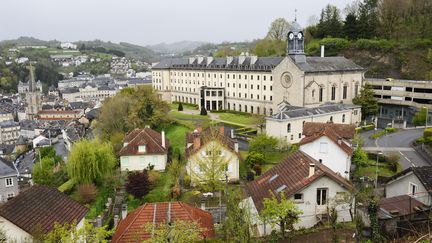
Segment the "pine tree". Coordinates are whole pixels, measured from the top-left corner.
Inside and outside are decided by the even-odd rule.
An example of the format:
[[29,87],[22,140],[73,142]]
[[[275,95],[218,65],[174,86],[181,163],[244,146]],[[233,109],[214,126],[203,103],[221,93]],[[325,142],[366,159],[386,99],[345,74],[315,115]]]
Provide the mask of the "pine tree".
[[178,107],[178,111],[183,111],[183,106],[181,102],[179,102]]
[[378,102],[374,95],[375,94],[372,88],[369,84],[365,84],[361,91],[359,95],[353,99],[353,103],[356,105],[361,105],[362,117],[363,120],[368,117],[376,115],[378,111]]
[[353,13],[349,13],[346,17],[344,23],[343,31],[343,35],[347,38],[351,40],[353,40],[357,39],[358,35],[358,23],[357,16]]

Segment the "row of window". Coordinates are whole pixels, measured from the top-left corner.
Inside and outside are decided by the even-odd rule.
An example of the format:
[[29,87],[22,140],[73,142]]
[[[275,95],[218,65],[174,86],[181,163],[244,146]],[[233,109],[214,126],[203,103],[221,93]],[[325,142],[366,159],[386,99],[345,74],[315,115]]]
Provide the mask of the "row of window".
[[[249,76],[250,80],[254,80],[255,77],[257,79],[255,80],[260,80],[261,75],[262,76],[262,80],[265,81],[267,80],[267,75],[262,75],[258,74],[254,75],[253,74],[249,75],[243,74],[231,74],[233,75],[227,74],[227,79],[236,79],[241,80],[242,78],[246,80],[247,80]],[[170,75],[174,76],[187,77],[200,77],[200,73],[172,72],[170,72]],[[212,77],[211,73],[207,73],[207,77],[210,78]],[[268,76],[270,76],[268,80],[273,81],[273,79],[271,75]],[[215,73],[214,72],[213,77],[214,78],[217,78],[217,74]],[[201,73],[201,77],[203,78],[205,77],[204,73]],[[223,78],[223,74],[219,74],[219,78]]]

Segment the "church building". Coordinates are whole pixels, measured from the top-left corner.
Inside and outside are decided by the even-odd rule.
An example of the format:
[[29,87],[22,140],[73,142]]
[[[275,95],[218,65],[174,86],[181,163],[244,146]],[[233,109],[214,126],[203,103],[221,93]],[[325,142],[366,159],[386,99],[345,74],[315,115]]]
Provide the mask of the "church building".
[[26,98],[27,106],[26,113],[27,119],[31,120],[35,120],[39,111],[42,110],[41,103],[41,98],[42,94],[40,89],[37,86],[35,80],[33,68],[30,63],[30,79],[28,83],[28,91],[26,94]]
[[288,35],[287,55],[283,57],[261,57],[245,54],[235,57],[216,58],[199,56],[186,58],[171,58],[165,59],[154,65],[152,69],[152,84],[163,99],[169,102],[179,102],[196,104],[209,110],[230,110],[270,116],[276,113],[286,105],[311,108],[320,106],[326,103],[334,103],[351,104],[353,99],[360,91],[365,70],[350,60],[340,56],[334,57],[309,57],[304,54],[304,34],[302,28],[295,20],[291,25]]

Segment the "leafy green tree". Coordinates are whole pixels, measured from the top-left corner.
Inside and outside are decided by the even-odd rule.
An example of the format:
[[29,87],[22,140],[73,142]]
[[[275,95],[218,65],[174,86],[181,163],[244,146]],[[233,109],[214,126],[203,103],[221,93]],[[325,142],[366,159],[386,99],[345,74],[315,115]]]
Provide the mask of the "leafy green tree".
[[56,155],[56,152],[52,146],[41,148],[36,152],[40,155],[41,160],[39,160],[39,156],[37,155],[38,162],[34,165],[32,174],[33,180],[36,184],[45,185],[55,187],[59,186],[68,180],[66,171],[65,164],[60,157]]
[[116,158],[113,152],[112,146],[108,143],[102,143],[96,140],[88,140],[84,139],[74,144],[68,158],[67,169],[69,177],[79,184],[91,183],[100,184],[105,176],[111,174],[116,164]]
[[422,126],[426,125],[428,115],[428,111],[426,107],[422,107],[419,111],[415,113],[415,116],[414,116],[412,121],[414,125],[418,126]]
[[272,40],[277,40],[282,41],[287,39],[287,36],[289,31],[290,25],[286,19],[282,18],[278,18],[272,22],[269,28],[269,30],[266,37]]
[[368,160],[368,156],[366,152],[361,149],[361,147],[358,147],[358,148],[354,150],[352,158],[353,163],[358,166],[365,166],[367,164]]
[[144,225],[144,232],[142,233],[150,234],[151,238],[143,242],[160,243],[171,242],[182,243],[197,242],[203,240],[203,232],[206,230],[201,227],[198,222],[194,221],[176,220],[170,224],[166,223],[160,223],[155,226],[153,223],[148,223]]
[[231,157],[227,155],[222,157],[221,155],[223,148],[220,143],[214,141],[218,141],[219,132],[216,128],[210,127],[205,133],[202,137],[202,141],[206,146],[206,156],[196,156],[194,161],[194,165],[190,165],[194,168],[198,167],[200,171],[195,171],[195,169],[191,169],[191,178],[195,185],[196,185],[203,190],[212,192],[223,189],[223,188],[226,183],[226,175],[229,161],[231,160]]
[[251,229],[251,214],[250,216],[248,208],[243,208],[246,206],[241,204],[241,193],[236,190],[228,190],[227,193],[226,216],[225,220],[222,225],[223,240],[227,242],[251,242],[250,227]]
[[264,155],[262,153],[254,151],[251,151],[246,158],[245,162],[252,168],[256,165],[260,165],[264,164],[265,160]]
[[361,106],[362,118],[363,120],[371,116],[373,116],[377,114],[379,107],[377,98],[374,97],[374,92],[372,88],[369,84],[365,84],[361,90],[359,95],[358,95],[352,100],[355,105],[357,105]]
[[[285,192],[281,192],[279,200],[273,193],[272,198],[265,198],[263,202],[263,208],[260,213],[260,217],[264,222],[269,223],[272,227],[279,226],[282,238],[282,239],[286,239],[286,231],[294,232],[294,223],[299,222],[299,217],[303,212],[299,210],[295,203],[291,200],[286,199]],[[288,234],[289,237],[293,234]]]
[[265,135],[266,134],[261,134],[250,140],[249,145],[249,151],[252,152],[258,152],[266,156],[268,152],[274,151],[278,144],[278,139],[274,137]]
[[382,242],[384,241],[380,231],[380,228],[378,220],[378,209],[379,207],[375,199],[370,199],[368,205],[368,210],[371,228],[372,243],[373,242],[378,242],[376,243]]
[[54,225],[54,229],[47,234],[42,237],[41,241],[48,243],[77,243],[81,242],[94,243],[103,243],[108,242],[108,238],[112,235],[113,231],[106,230],[106,226],[102,227],[95,227],[87,221],[85,219],[83,227],[77,229],[75,223],[71,224],[64,224],[62,225],[57,223]]
[[377,12],[377,8],[378,0],[362,0],[364,1],[360,3],[359,10],[358,18],[359,38],[369,39],[370,38],[376,37],[377,33],[378,24],[379,24]]
[[276,40],[266,38],[262,40],[258,41],[253,49],[254,54],[260,57],[271,56],[284,56],[286,53],[286,48],[287,44],[285,40],[281,40],[275,39]]

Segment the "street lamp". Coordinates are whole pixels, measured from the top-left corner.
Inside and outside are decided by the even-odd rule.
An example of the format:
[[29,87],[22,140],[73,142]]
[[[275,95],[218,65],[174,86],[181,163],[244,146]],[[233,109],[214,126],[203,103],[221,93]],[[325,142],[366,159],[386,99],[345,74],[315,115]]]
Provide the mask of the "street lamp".
[[379,156],[383,154],[382,152],[378,152],[377,154],[376,163],[375,180],[375,188],[379,187],[378,186],[378,166]]

